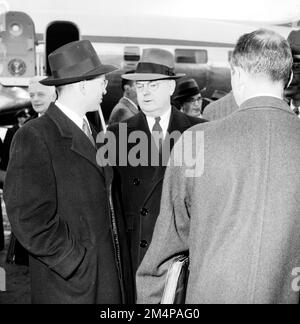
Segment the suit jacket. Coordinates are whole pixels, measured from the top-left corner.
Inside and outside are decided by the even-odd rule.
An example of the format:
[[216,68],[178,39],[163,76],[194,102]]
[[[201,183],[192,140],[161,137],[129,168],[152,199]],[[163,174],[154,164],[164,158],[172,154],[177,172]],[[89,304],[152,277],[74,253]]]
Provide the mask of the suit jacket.
[[4,195],[9,219],[16,237],[30,253],[30,266],[32,281],[32,303],[121,303],[126,301],[123,283],[131,279],[126,277],[121,260],[126,252],[126,238],[119,237],[118,228],[110,198],[112,171],[110,167],[102,168],[97,165],[95,149],[86,135],[52,103],[46,114],[24,125],[13,139],[11,156],[4,188]]
[[[190,263],[190,273],[185,303],[299,303],[300,231],[300,123],[298,118],[284,101],[271,97],[257,97],[244,102],[239,109],[224,119],[195,126],[190,131],[204,133],[204,142],[197,145],[198,153],[192,173],[187,177],[188,166],[172,166],[166,170],[162,199],[162,207],[156,225],[151,245],[137,273],[138,303],[159,303],[161,296],[168,267],[171,257],[189,249]],[[186,143],[185,155],[194,154],[193,143]]]
[[[123,208],[130,247],[133,275],[135,278],[135,273],[147,250],[151,241],[154,227],[160,208],[160,204],[162,184],[165,170],[165,166],[151,166],[149,162],[148,166],[124,166],[117,165],[115,169],[116,177],[118,180],[118,186],[122,199]],[[128,143],[128,138],[135,130],[144,131],[150,144],[151,136],[145,115],[141,111],[137,115],[127,120],[127,134],[119,134],[119,125],[113,125],[108,129],[115,134],[117,141],[117,147],[127,145],[127,153],[136,145]],[[188,116],[173,107],[170,118],[168,132],[178,131],[179,135],[185,130],[198,123],[204,122],[203,119]],[[151,158],[151,150],[149,145],[147,149],[148,151],[149,161]],[[172,149],[174,142],[171,142],[171,149]]]
[[118,104],[113,108],[109,120],[109,124],[118,123],[123,121],[136,115],[139,111],[130,101],[123,97],[119,100]]

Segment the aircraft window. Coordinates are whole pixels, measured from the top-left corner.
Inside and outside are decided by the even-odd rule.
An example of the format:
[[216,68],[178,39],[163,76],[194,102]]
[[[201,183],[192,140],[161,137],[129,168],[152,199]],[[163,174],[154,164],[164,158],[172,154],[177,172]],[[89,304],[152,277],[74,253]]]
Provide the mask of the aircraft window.
[[134,61],[136,62],[140,60],[140,51],[139,47],[135,46],[126,46],[124,49],[124,60],[127,61]]
[[188,49],[175,49],[175,59],[177,63],[186,63],[203,64],[207,63],[208,59],[208,55],[206,50]]
[[124,60],[127,61],[138,61],[140,60],[140,56],[138,55],[124,55]]

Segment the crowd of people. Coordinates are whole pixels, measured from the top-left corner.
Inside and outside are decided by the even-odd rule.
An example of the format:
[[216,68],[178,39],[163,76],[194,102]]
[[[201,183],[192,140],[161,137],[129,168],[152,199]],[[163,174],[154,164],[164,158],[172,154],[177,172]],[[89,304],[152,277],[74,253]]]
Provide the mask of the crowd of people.
[[287,100],[286,91],[294,80],[293,52],[298,35],[287,40],[273,31],[261,29],[240,36],[230,60],[232,91],[204,108],[202,92],[195,80],[174,71],[174,55],[166,50],[155,48],[144,49],[136,69],[122,75],[123,96],[111,114],[106,132],[98,133],[85,115],[98,109],[107,90],[106,75],[116,70],[114,66],[103,64],[89,40],[76,41],[62,46],[49,55],[50,77],[35,77],[30,81],[29,92],[36,118],[29,118],[26,111],[17,113],[18,124],[8,131],[0,152],[7,152],[1,158],[4,175],[4,199],[14,238],[29,259],[32,303],[109,304],[160,303],[170,265],[179,254],[189,254],[189,274],[185,303],[299,303],[299,289],[294,289],[295,270],[300,267],[299,247],[300,215],[300,122],[295,110],[296,100]]

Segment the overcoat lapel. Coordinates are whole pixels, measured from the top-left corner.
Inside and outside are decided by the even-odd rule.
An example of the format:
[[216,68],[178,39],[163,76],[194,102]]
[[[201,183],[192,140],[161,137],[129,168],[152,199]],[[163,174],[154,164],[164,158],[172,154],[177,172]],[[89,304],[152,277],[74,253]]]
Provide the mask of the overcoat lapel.
[[59,108],[52,103],[46,113],[50,118],[57,126],[62,138],[62,140],[66,140],[70,141],[70,150],[81,156],[94,166],[100,172],[103,177],[104,175],[103,168],[99,166],[96,161],[96,151],[92,144],[86,135],[79,129],[77,125],[73,123],[70,119],[61,112]]
[[[130,119],[127,125],[128,129],[128,138],[130,134],[130,133],[134,131],[140,131],[145,133],[147,138],[148,162],[148,167],[150,168],[154,168],[154,166],[151,166],[151,140],[152,136],[148,126],[147,120],[145,115],[141,112],[139,112],[135,117],[137,118],[134,118]],[[128,147],[128,153],[130,150],[135,144],[130,144],[129,142]]]

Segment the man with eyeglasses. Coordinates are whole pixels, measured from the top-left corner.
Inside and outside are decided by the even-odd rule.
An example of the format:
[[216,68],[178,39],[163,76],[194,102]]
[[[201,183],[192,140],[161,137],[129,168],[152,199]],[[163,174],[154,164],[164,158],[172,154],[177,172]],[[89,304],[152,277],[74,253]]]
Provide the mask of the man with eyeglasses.
[[177,101],[181,109],[181,111],[190,116],[198,117],[202,118],[202,107],[203,99],[201,95],[200,90],[196,81],[192,78],[188,78],[178,82],[174,95],[174,101]]
[[[134,276],[151,242],[153,229],[159,212],[162,184],[169,150],[164,150],[170,134],[176,131],[179,135],[187,129],[204,120],[186,115],[171,105],[171,97],[174,92],[176,84],[175,80],[185,75],[174,73],[174,56],[168,51],[155,48],[144,49],[140,62],[137,66],[135,73],[122,75],[123,78],[134,81],[137,92],[137,98],[141,111],[136,115],[126,121],[125,128],[121,128],[122,123],[117,125],[113,125],[108,129],[114,133],[117,141],[121,138],[127,137],[127,153],[138,143],[130,143],[129,139],[138,131],[143,134],[148,141],[140,155],[147,155],[146,159],[140,158],[147,163],[135,165],[131,163],[129,154],[126,166],[117,165],[115,169],[117,186],[120,190],[121,199],[131,253],[131,263]],[[159,159],[159,163],[151,163],[154,155],[160,156],[163,151],[163,159]],[[170,141],[170,151],[174,145],[174,141]],[[117,147],[123,144],[117,142]],[[156,135],[160,135],[158,141]]]
[[123,284],[130,284],[131,272],[127,277],[126,272],[129,257],[125,258],[127,245],[125,234],[123,240],[118,231],[122,232],[121,225],[115,217],[110,188],[113,170],[109,167],[100,167],[96,161],[95,134],[86,117],[87,112],[98,110],[107,86],[106,74],[117,69],[112,66],[102,64],[90,41],[83,40],[69,43],[59,48],[49,55],[49,59],[52,75],[40,82],[47,86],[55,86],[58,93],[58,100],[51,105],[44,115],[29,122],[16,133],[12,145],[12,152],[4,189],[4,195],[9,219],[16,237],[30,253],[31,291],[32,303],[63,304],[114,304],[129,302],[125,294],[131,292]]

